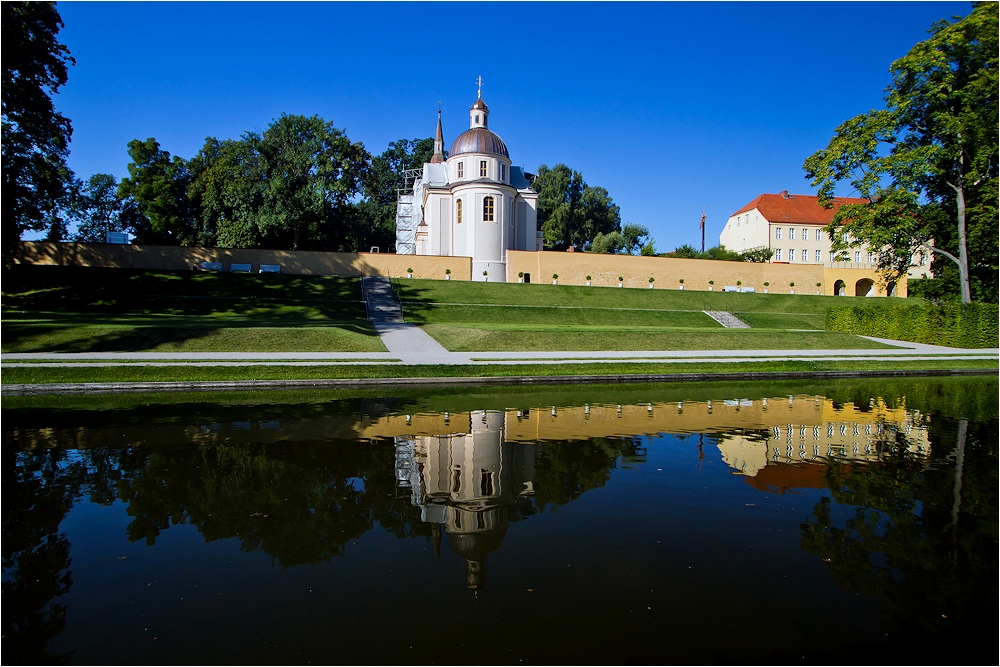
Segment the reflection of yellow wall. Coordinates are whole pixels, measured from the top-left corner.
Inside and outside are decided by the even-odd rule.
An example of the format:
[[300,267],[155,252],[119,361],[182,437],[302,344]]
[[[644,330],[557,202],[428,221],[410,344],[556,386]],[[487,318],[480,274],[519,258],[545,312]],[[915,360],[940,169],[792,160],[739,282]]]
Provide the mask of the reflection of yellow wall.
[[[504,442],[526,443],[550,440],[584,440],[589,438],[665,433],[717,433],[744,430],[770,430],[769,442],[775,439],[773,428],[780,430],[776,441],[782,454],[786,451],[789,425],[793,427],[792,439],[797,458],[798,445],[804,437],[811,453],[813,428],[817,426],[823,443],[831,426],[837,436],[828,441],[852,448],[855,441],[862,447],[880,421],[910,424],[905,408],[889,408],[880,403],[863,410],[849,403],[838,409],[828,398],[801,396],[759,400],[580,406],[554,408],[534,408],[528,411],[507,410],[503,417]],[[169,425],[74,429],[35,429],[14,433],[11,438],[22,448],[63,446],[84,447],[124,441],[136,446],[152,446],[182,442],[206,444],[254,442],[258,443],[431,436],[472,433],[481,426],[482,412],[393,415],[378,418],[334,417],[283,421],[273,424],[253,422],[196,426],[188,425]],[[727,439],[723,455],[734,461],[751,461],[751,456],[740,453],[743,449],[757,447]],[[752,461],[764,461],[769,450],[763,450]],[[926,432],[917,433],[918,442],[926,443]],[[747,470],[757,469],[755,463],[747,463]]]
[[[872,424],[880,420],[900,422],[905,421],[907,412],[904,408],[889,408],[880,403],[863,411],[850,404],[836,410],[831,400],[820,397],[799,396],[792,399],[781,397],[751,401],[725,401],[556,407],[554,416],[551,408],[534,408],[529,411],[507,410],[505,422],[505,440],[509,442],[530,442],[542,440],[569,440],[642,434],[719,432],[740,429],[771,429],[776,426],[784,428],[788,424],[810,426],[838,422],[854,422]],[[446,432],[469,432],[471,421],[470,413],[450,413],[449,425],[445,425],[441,414],[418,414],[410,416],[394,415],[367,423],[362,429],[362,437],[391,437],[405,435],[431,435]]]

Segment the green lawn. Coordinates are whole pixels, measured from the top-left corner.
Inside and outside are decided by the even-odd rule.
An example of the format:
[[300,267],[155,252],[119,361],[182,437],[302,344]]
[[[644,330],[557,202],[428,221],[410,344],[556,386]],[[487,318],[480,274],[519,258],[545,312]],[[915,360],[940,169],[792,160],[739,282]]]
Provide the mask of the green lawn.
[[436,377],[499,377],[608,376],[620,380],[629,375],[670,374],[697,374],[847,371],[997,369],[996,361],[987,360],[897,361],[882,361],[859,359],[850,361],[769,361],[740,363],[728,361],[688,363],[644,363],[640,362],[540,365],[536,364],[460,366],[348,365],[326,366],[253,366],[226,367],[126,366],[81,368],[72,366],[54,367],[6,368],[2,374],[2,384],[19,384],[145,382],[202,382],[206,381],[301,380]]
[[[686,311],[723,310],[734,312],[748,312],[825,315],[826,309],[833,305],[884,305],[884,300],[859,297],[841,297],[806,295],[775,295],[693,291],[693,290],[592,287],[541,284],[493,283],[407,279],[393,279],[393,284],[404,302],[421,302],[411,305],[415,317],[424,304],[499,304],[529,306],[553,306],[597,308],[621,308]],[[906,303],[914,303],[916,299],[907,299]]]
[[264,274],[235,274],[28,266],[5,272],[2,299],[3,317],[2,352],[34,352],[163,351],[175,352],[276,351],[385,352],[385,348],[366,317],[358,279],[332,276],[299,276]]
[[832,332],[790,332],[761,329],[728,330],[724,329],[689,329],[660,327],[494,324],[456,326],[440,324],[428,324],[421,327],[450,351],[559,351],[614,350],[629,351],[652,350],[739,350],[772,349],[880,349],[891,347],[857,336]]

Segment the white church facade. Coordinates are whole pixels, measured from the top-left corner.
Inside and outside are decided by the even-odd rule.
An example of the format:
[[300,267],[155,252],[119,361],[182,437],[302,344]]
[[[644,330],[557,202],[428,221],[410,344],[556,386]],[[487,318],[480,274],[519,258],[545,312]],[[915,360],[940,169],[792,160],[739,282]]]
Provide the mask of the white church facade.
[[411,176],[413,188],[407,187],[398,195],[396,223],[396,253],[401,254],[472,257],[472,280],[502,282],[506,280],[507,250],[542,250],[542,238],[537,228],[537,194],[531,187],[531,176],[512,164],[504,141],[488,128],[489,109],[482,99],[481,92],[470,110],[470,128],[456,138],[445,159],[441,115],[439,110],[433,157]]

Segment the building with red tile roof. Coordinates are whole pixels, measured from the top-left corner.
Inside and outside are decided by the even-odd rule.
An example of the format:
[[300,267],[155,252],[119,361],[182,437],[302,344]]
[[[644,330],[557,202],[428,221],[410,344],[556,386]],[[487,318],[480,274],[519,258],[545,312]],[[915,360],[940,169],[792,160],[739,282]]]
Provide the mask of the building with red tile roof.
[[[834,198],[832,208],[824,208],[816,195],[791,194],[786,190],[776,194],[762,193],[730,216],[720,236],[720,244],[730,250],[743,251],[766,247],[773,251],[772,262],[818,264],[843,268],[876,270],[873,253],[865,245],[849,249],[847,261],[837,261],[831,250],[831,240],[825,230],[839,208],[847,204],[865,203],[866,199],[842,197]],[[929,257],[919,255],[914,257],[914,265],[909,272],[910,278],[918,278],[922,273],[930,276]]]

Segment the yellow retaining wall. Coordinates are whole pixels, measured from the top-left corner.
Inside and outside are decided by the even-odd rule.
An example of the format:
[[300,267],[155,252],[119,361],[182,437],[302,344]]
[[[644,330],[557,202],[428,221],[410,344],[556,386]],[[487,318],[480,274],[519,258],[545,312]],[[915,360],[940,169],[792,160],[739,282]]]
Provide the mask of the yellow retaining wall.
[[[830,268],[820,264],[756,263],[674,258],[544,251],[538,252],[510,250],[507,256],[507,282],[517,282],[519,272],[530,274],[531,283],[552,284],[552,274],[558,274],[558,284],[584,285],[589,274],[593,286],[617,287],[620,275],[624,287],[649,288],[649,278],[654,277],[654,289],[680,289],[682,277],[684,290],[707,291],[721,291],[726,286],[736,286],[739,280],[743,287],[752,287],[759,293],[789,294],[834,295],[833,287],[836,280],[841,278],[848,286],[848,294],[853,296],[856,280],[868,277],[875,282],[877,295],[885,297],[885,288],[879,285],[879,276],[872,270]],[[899,294],[906,295],[906,277],[898,280]]]
[[382,253],[342,253],[307,251],[161,246],[38,242],[21,242],[19,262],[23,264],[167,270],[200,270],[201,262],[222,262],[224,272],[234,263],[250,264],[253,272],[257,272],[261,264],[279,264],[282,273],[305,275],[378,276],[405,277],[407,268],[414,268],[414,278],[444,279],[446,269],[450,269],[453,280],[471,280],[471,258],[405,255]]
[[[708,280],[714,280],[714,292],[741,281],[743,287],[753,287],[756,292],[834,295],[834,283],[839,279],[845,282],[847,295],[854,296],[857,281],[866,278],[874,280],[877,296],[886,296],[885,286],[873,270],[852,268],[832,268],[817,264],[754,263],[585,253],[516,251],[510,250],[507,259],[507,282],[517,282],[519,272],[530,274],[532,283],[551,284],[553,274],[558,274],[558,284],[585,285],[587,275],[592,276],[592,285],[614,287],[622,275],[624,287],[649,288],[649,278],[653,276],[655,289],[679,289],[683,277],[685,290],[709,291]],[[471,258],[375,253],[341,253],[306,251],[131,245],[64,243],[28,241],[21,243],[20,263],[27,264],[167,270],[199,270],[202,262],[222,262],[224,272],[234,263],[250,264],[255,273],[261,264],[278,264],[286,274],[405,277],[407,268],[414,268],[414,278],[445,279],[445,269],[450,269],[453,280],[471,280]],[[907,295],[907,281],[905,277],[896,282],[899,296]]]

